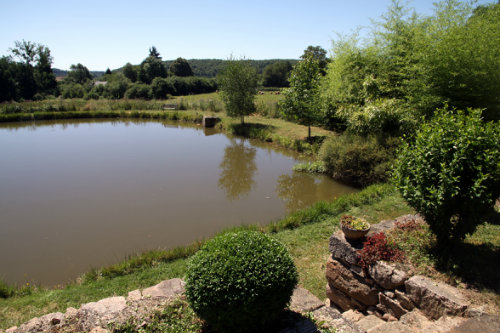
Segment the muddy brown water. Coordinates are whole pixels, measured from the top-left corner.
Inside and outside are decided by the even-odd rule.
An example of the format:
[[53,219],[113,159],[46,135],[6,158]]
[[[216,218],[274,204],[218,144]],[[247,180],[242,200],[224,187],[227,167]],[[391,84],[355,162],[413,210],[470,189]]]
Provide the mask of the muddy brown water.
[[287,150],[280,150],[269,144],[233,137],[197,126],[153,121],[67,120],[69,121],[0,124],[0,278],[9,283],[36,283],[48,286],[67,282],[92,268],[115,263],[131,255],[158,248],[171,248],[210,236],[224,228],[241,224],[258,223],[264,224],[321,200],[327,200],[356,190],[324,176],[293,172],[291,167],[299,161],[299,156]]

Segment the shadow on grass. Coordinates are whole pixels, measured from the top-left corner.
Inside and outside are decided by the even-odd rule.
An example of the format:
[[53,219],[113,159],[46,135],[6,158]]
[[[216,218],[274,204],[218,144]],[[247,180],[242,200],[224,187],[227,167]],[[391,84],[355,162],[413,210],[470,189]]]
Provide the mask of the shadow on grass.
[[445,249],[434,247],[429,250],[436,259],[436,268],[441,271],[445,272],[449,272],[453,275],[460,278],[466,283],[473,286],[481,288],[486,288],[492,290],[498,294],[500,291],[500,270],[498,266],[500,262],[500,247],[488,243],[479,245],[467,243],[461,243],[449,248]]
[[317,144],[321,145],[327,137],[328,136],[312,136],[309,138],[305,138],[305,141],[311,144]]

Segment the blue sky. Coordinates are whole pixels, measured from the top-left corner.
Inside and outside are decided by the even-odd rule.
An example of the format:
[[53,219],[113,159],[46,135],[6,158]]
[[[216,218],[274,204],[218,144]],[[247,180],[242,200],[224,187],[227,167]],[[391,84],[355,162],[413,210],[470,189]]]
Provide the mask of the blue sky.
[[[201,1],[187,0],[165,1],[145,0],[141,1],[71,0],[1,0],[2,18],[0,22],[0,55],[8,55],[8,49],[14,46],[14,41],[23,39],[48,46],[54,59],[53,68],[68,69],[71,64],[81,63],[93,70],[115,69],[127,63],[138,64],[147,56],[149,47],[155,45],[165,61],[179,57],[204,59],[209,58],[225,59],[230,56],[260,59],[282,58],[297,59],[308,45],[318,45],[328,50],[337,33],[348,33],[357,27],[370,25],[370,18],[377,20],[386,10],[391,0],[309,0],[225,1],[219,0]],[[408,3],[422,15],[431,15],[434,0],[415,0]],[[481,3],[492,1],[482,0]]]

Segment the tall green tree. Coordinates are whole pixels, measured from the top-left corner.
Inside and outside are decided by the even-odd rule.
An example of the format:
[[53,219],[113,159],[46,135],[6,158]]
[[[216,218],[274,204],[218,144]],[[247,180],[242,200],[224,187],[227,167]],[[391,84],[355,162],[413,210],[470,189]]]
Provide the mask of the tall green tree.
[[23,40],[15,42],[15,47],[9,50],[13,56],[21,61],[21,62],[14,66],[16,70],[10,72],[15,74],[14,82],[17,81],[16,95],[25,99],[32,99],[36,93],[44,95],[56,93],[57,84],[51,67],[52,61],[49,48],[40,44]]
[[162,61],[160,54],[157,50],[153,45],[149,50],[149,56],[141,63],[138,75],[138,79],[143,83],[150,84],[154,78],[159,77],[166,78],[168,73],[166,68]]
[[289,85],[288,79],[292,68],[292,64],[288,61],[279,61],[275,63],[265,67],[263,73],[263,86],[270,87],[288,87]]
[[170,65],[169,70],[173,75],[182,77],[193,76],[193,72],[187,60],[183,58],[179,57]]
[[455,0],[437,3],[435,14],[427,20],[428,31],[422,51],[428,56],[422,58],[424,65],[430,69],[429,83],[433,86],[435,93],[450,105],[460,108],[471,107],[486,108],[490,115],[500,120],[500,100],[499,96],[500,86],[500,3],[483,6],[476,10],[468,4]]
[[40,45],[29,41],[21,40],[23,41],[15,41],[15,47],[10,50],[13,55],[23,61],[27,66],[33,66],[36,59],[38,49]]
[[304,60],[310,56],[317,61],[320,67],[322,75],[323,74],[325,74],[325,70],[328,62],[327,54],[326,50],[319,46],[313,46],[309,45],[304,51],[304,52],[300,58]]
[[127,79],[128,78],[131,82],[136,82],[138,74],[136,69],[132,64],[128,62],[124,67],[123,69],[123,73]]
[[284,97],[283,101],[279,104],[281,111],[285,118],[296,121],[301,124],[308,126],[308,139],[311,140],[311,126],[321,117],[319,96],[319,91],[321,75],[321,71],[319,63],[312,55],[308,55],[305,59],[296,64],[293,69],[290,76],[290,87],[285,89],[283,93]]
[[0,60],[0,102],[4,101],[17,100],[16,81],[15,79],[16,75],[16,66],[10,57],[1,57]]
[[242,126],[244,123],[244,116],[252,114],[256,109],[254,101],[257,91],[257,75],[256,71],[247,60],[241,60],[229,59],[226,64],[221,74],[218,75],[218,86],[221,92],[221,98],[224,102],[227,115],[231,117],[240,117]]
[[92,80],[92,76],[89,71],[88,68],[80,63],[76,64],[72,64],[70,67],[70,70],[67,77],[65,81],[71,82],[79,84],[84,84],[91,80]]
[[55,76],[51,67],[53,60],[50,54],[50,50],[46,47],[42,45],[40,45],[37,50],[38,57],[36,65],[34,69],[34,77],[35,83],[37,87],[37,92],[43,95],[53,94],[54,96],[57,92],[57,82]]

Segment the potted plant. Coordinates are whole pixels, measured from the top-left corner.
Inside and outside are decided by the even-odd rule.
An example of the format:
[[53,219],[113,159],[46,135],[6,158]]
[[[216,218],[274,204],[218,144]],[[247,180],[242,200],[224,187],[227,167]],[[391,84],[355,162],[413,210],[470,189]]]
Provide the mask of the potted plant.
[[340,220],[341,227],[346,239],[359,239],[364,237],[368,233],[370,229],[370,225],[364,218],[354,217],[350,215],[343,215]]

